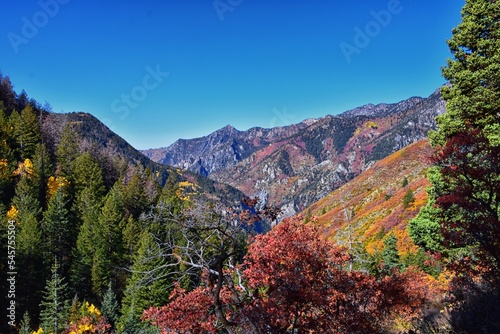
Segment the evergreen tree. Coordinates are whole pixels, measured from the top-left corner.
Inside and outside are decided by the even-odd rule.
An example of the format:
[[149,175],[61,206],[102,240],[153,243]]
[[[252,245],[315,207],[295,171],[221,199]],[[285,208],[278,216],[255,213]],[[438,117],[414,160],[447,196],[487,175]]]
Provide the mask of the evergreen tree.
[[98,219],[98,227],[95,232],[95,240],[94,244],[95,250],[91,272],[92,278],[93,292],[102,297],[104,290],[111,278],[118,280],[118,276],[123,274],[117,270],[123,263],[123,240],[122,231],[127,223],[123,213],[124,209],[123,194],[120,184],[117,182],[105,197],[104,204]]
[[[443,75],[450,83],[441,90],[446,103],[446,112],[437,118],[438,131],[429,133],[430,141],[436,149],[433,167],[428,176],[433,188],[429,191],[429,203],[434,203],[432,210],[426,205],[410,227],[412,238],[429,249],[439,249],[441,239],[449,257],[447,268],[455,274],[452,280],[451,293],[456,299],[456,304],[450,305],[452,330],[457,333],[482,332],[497,332],[500,327],[500,291],[500,172],[500,2],[493,0],[466,0],[462,12],[462,20],[454,30],[448,43],[452,56],[443,69]],[[421,233],[428,227],[429,236],[425,237]],[[431,236],[438,228],[440,233],[437,238]]]
[[59,267],[57,258],[51,270],[51,276],[46,285],[43,295],[43,299],[40,305],[41,310],[40,317],[41,327],[48,333],[52,332],[55,334],[61,333],[67,323],[68,315],[70,304],[68,296],[67,284],[59,273]]
[[400,259],[397,248],[397,244],[398,240],[394,233],[391,232],[384,241],[384,248],[382,252],[382,258],[384,265],[384,270],[390,271],[394,268],[400,266]]
[[127,264],[128,265],[132,265],[133,257],[137,252],[138,246],[140,240],[137,236],[141,234],[142,228],[141,224],[135,219],[131,216],[128,217],[127,223],[123,232],[123,240],[124,254],[124,258]]
[[448,80],[450,85],[443,87],[442,92],[443,97],[446,101],[446,112],[437,118],[439,130],[431,135],[432,143],[443,145],[450,138],[469,127],[481,129],[491,144],[496,146],[500,145],[500,86],[499,68],[500,64],[500,27],[498,23],[500,15],[500,2],[493,0],[467,0],[462,10],[462,22],[454,29],[452,37],[448,41],[448,45],[453,55],[453,59],[448,59],[447,65],[443,70],[443,76]]
[[402,188],[405,188],[408,184],[409,182],[407,177],[404,177],[403,181],[402,182]]
[[69,123],[64,128],[59,142],[57,146],[56,157],[59,175],[65,176],[69,179],[71,179],[73,168],[73,164],[77,158],[80,152],[78,146],[77,135]]
[[119,304],[116,295],[113,290],[111,282],[109,282],[108,289],[104,295],[101,308],[102,315],[107,318],[109,323],[111,324],[114,329],[118,321],[119,317]]
[[17,161],[21,160],[21,147],[19,141],[19,137],[22,132],[22,121],[20,113],[15,109],[11,113],[8,122],[9,132],[11,139],[9,146],[15,158],[13,158]]
[[[414,243],[420,247],[425,251],[430,251],[434,253],[442,253],[446,251],[444,247],[444,239],[441,231],[441,227],[437,218],[439,214],[439,208],[436,207],[435,202],[435,195],[432,188],[428,190],[429,194],[429,199],[426,205],[420,209],[420,211],[417,216],[409,222],[407,227],[408,233]],[[432,169],[428,172],[428,176],[435,175],[429,178],[435,182],[435,177],[439,177],[439,172],[434,168],[430,168]]]
[[[19,287],[17,295],[18,309],[20,312],[27,311],[32,314],[38,314],[38,305],[41,299],[40,293],[43,288],[44,277],[43,258],[40,251],[42,248],[42,233],[40,224],[41,212],[41,208],[37,196],[38,188],[33,183],[33,179],[30,173],[25,173],[21,178],[16,187],[16,194],[12,202],[18,211],[16,221],[18,226],[16,239],[18,268],[19,276],[17,283]],[[42,278],[37,280],[32,277]]]
[[19,330],[18,334],[32,334],[31,323],[30,317],[28,312],[23,313],[23,317],[19,326]]
[[31,105],[27,104],[21,112],[20,117],[20,121],[15,128],[15,133],[17,140],[19,146],[21,150],[21,158],[24,159],[29,158],[33,158],[37,146],[41,140],[41,136],[39,123],[36,114]]
[[82,294],[86,297],[89,297],[91,292],[91,272],[96,248],[95,243],[98,228],[98,222],[105,193],[105,189],[101,169],[96,161],[86,152],[77,158],[75,162],[73,175],[76,193],[76,199],[74,203],[74,210],[77,214],[79,219],[79,230],[76,242],[76,247],[73,251],[74,259],[71,277],[71,284],[74,290]]
[[408,189],[403,198],[403,206],[405,209],[409,207],[415,200],[414,194],[412,190],[410,189]]
[[165,185],[162,190],[158,201],[160,205],[166,205],[171,207],[174,215],[180,214],[184,206],[183,200],[179,196],[178,191],[179,193],[179,178],[177,174],[173,172],[170,172]]
[[68,206],[69,201],[65,192],[61,186],[49,201],[47,210],[43,213],[43,233],[46,252],[49,259],[55,257],[61,265],[63,272],[67,272],[71,257],[71,251],[74,244],[75,234],[74,236],[75,227],[72,223]]
[[124,297],[122,303],[122,314],[134,317],[138,321],[142,315],[143,310],[152,306],[160,306],[167,302],[171,289],[169,288],[172,284],[169,274],[171,270],[165,258],[161,256],[161,250],[152,233],[145,231],[141,235],[138,252],[134,259],[134,262],[131,268],[132,276],[128,279]]
[[124,203],[126,208],[134,218],[138,218],[140,214],[148,209],[148,207],[151,203],[146,192],[146,183],[141,174],[141,171],[139,167],[137,167],[132,177],[125,187],[124,194]]
[[33,183],[37,188],[37,193],[38,199],[42,208],[46,208],[46,185],[47,185],[49,176],[54,172],[52,163],[51,158],[47,150],[46,146],[41,142],[37,147],[33,159],[33,169],[34,173],[33,178]]
[[75,190],[76,194],[86,188],[92,189],[92,192],[96,197],[101,198],[105,195],[105,189],[103,178],[103,174],[101,168],[96,160],[91,156],[89,152],[84,152],[75,159],[73,168],[73,172],[72,177],[74,181]]

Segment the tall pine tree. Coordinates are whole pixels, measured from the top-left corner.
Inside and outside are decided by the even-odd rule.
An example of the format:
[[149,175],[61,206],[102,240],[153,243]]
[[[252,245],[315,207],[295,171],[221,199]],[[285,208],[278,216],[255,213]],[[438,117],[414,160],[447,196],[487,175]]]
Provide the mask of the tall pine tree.
[[126,218],[124,215],[124,206],[123,193],[120,182],[117,182],[108,193],[105,198],[103,206],[98,219],[98,226],[95,233],[94,245],[95,249],[92,266],[91,275],[93,290],[98,296],[102,296],[108,283],[112,279],[118,282],[122,282],[121,275],[124,275],[120,270],[123,264],[124,251],[123,250],[123,240],[122,231],[126,224]]
[[167,302],[171,290],[172,282],[172,277],[168,277],[172,269],[162,255],[161,257],[161,249],[151,232],[145,230],[141,235],[138,252],[134,259],[134,262],[131,268],[132,275],[128,280],[124,298],[122,302],[122,314],[126,315],[133,314],[138,321],[142,315],[143,310],[152,306],[160,306]]
[[41,310],[40,315],[40,322],[44,332],[57,334],[62,332],[62,331],[67,324],[68,316],[68,312],[70,305],[70,300],[68,297],[68,291],[67,284],[59,273],[59,267],[57,259],[51,269],[51,276],[46,285],[43,295],[43,299],[40,305]]

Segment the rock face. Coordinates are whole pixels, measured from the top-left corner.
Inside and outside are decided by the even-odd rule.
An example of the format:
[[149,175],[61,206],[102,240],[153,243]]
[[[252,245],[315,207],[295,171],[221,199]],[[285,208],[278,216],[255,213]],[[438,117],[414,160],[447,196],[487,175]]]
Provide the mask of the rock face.
[[427,98],[414,97],[394,104],[365,105],[336,116],[329,115],[318,119],[310,119],[294,125],[269,129],[255,128],[240,132],[231,126],[227,126],[205,137],[188,140],[179,140],[167,148],[145,150],[144,154],[155,161],[193,171],[215,180],[229,184],[239,189],[249,196],[258,196],[264,201],[281,207],[286,217],[302,210],[370,167],[377,161],[402,148],[427,136],[427,132],[436,128],[435,117],[444,112],[445,106],[438,90]]

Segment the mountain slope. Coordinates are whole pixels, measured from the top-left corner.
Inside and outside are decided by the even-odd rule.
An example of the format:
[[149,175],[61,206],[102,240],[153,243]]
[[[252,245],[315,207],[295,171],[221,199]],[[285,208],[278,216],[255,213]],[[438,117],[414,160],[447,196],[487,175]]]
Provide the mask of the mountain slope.
[[74,112],[65,114],[53,113],[45,113],[43,117],[42,126],[45,141],[54,154],[65,126],[69,125],[77,135],[78,144],[80,151],[91,151],[94,156],[98,156],[106,177],[112,182],[118,177],[116,167],[126,165],[132,166],[141,165],[145,168],[149,168],[156,177],[156,180],[162,187],[171,173],[178,175],[179,181],[187,181],[199,187],[197,192],[202,196],[215,199],[222,202],[233,205],[239,203],[244,194],[232,187],[210,179],[196,173],[154,162],[133,147],[122,138],[112,131],[100,121],[90,114],[82,112]]
[[302,210],[370,167],[377,161],[402,148],[427,136],[427,132],[436,127],[434,117],[444,112],[444,104],[438,90],[427,98],[414,97],[394,104],[366,105],[346,112],[338,116],[329,115],[318,119],[310,119],[294,125],[270,129],[253,128],[246,131],[240,131],[228,126],[205,137],[189,140],[180,140],[166,148],[144,151],[146,155],[159,162],[166,163],[207,175],[212,179],[232,185],[250,196],[258,196],[268,202],[282,208],[286,217]]
[[[426,189],[430,184],[426,178],[426,172],[430,164],[429,156],[433,153],[428,140],[424,139],[406,147],[381,160],[355,178],[307,208],[304,213],[308,220],[314,218],[315,223],[326,237],[344,245],[348,244],[350,240],[362,243],[369,253],[382,249],[382,236],[394,229],[401,244],[411,244],[405,230],[407,222],[417,214],[419,210],[427,201]],[[414,201],[409,203],[405,206],[404,196],[410,191],[414,194]]]

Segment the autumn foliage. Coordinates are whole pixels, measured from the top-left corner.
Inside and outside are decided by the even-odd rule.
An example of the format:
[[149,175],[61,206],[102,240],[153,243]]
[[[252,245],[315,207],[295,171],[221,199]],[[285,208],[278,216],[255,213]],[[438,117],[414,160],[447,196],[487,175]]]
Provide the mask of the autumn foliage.
[[350,258],[346,250],[320,238],[316,229],[302,223],[300,218],[286,220],[267,234],[258,236],[250,246],[246,257],[241,267],[246,285],[239,290],[223,285],[219,297],[223,302],[227,324],[222,324],[214,315],[214,291],[208,282],[189,293],[178,287],[174,290],[169,304],[160,308],[152,308],[144,312],[144,319],[150,321],[164,333],[215,333],[223,328],[231,333],[345,333],[370,332],[375,333],[388,326],[397,318],[410,322],[418,316],[430,292],[421,273],[411,268],[402,273],[395,271],[391,276],[378,278],[362,272],[347,270]]

